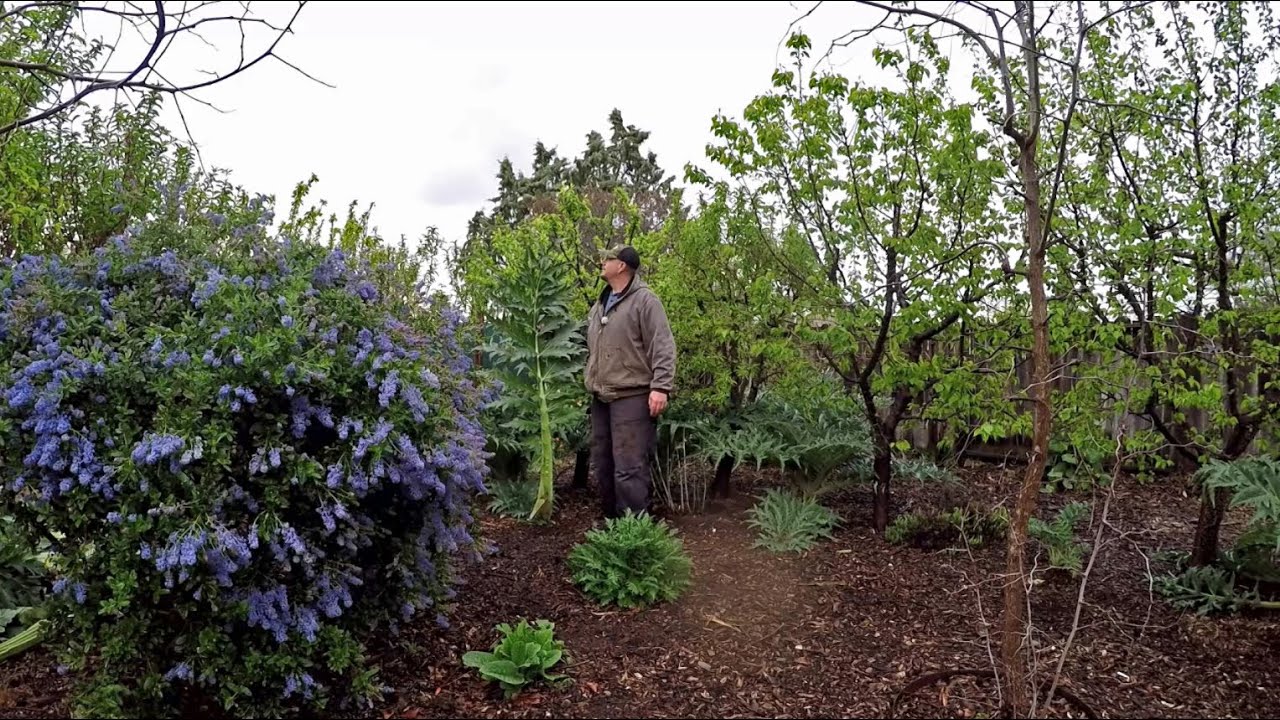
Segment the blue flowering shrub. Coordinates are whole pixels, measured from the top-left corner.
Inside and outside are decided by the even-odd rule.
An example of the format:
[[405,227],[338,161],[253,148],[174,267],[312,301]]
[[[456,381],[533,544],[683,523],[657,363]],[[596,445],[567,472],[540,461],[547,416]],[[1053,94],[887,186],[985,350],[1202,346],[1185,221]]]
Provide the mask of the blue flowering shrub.
[[44,536],[53,543],[58,565],[52,616],[63,663],[78,677],[77,712],[95,716],[170,714],[198,699],[237,714],[255,716],[373,701],[383,689],[366,657],[366,643],[416,615],[443,623],[453,557],[478,553],[469,509],[484,480],[486,453],[478,418],[490,396],[474,384],[457,312],[422,295],[397,272],[316,241],[269,236],[268,213],[258,199],[235,214],[179,209],[114,237],[94,253],[72,258],[27,257],[0,266],[0,513],[14,516],[29,542]]

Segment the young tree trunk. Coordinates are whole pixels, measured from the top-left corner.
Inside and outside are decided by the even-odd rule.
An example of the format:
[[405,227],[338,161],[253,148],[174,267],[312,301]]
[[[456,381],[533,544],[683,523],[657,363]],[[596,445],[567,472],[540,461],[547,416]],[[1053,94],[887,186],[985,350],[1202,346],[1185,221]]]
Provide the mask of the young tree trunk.
[[[1028,131],[1024,136],[1011,131],[1018,143],[1018,171],[1023,185],[1028,263],[1026,276],[1030,298],[1032,327],[1031,380],[1029,395],[1033,403],[1033,427],[1032,446],[1009,528],[1004,582],[1000,664],[1004,677],[1005,700],[1012,717],[1029,717],[1032,711],[1030,653],[1027,641],[1027,612],[1028,580],[1025,565],[1029,520],[1034,514],[1046,466],[1052,418],[1049,381],[1050,355],[1048,327],[1048,304],[1045,287],[1046,240],[1045,223],[1041,201],[1041,179],[1036,159],[1041,108],[1037,56],[1029,48],[1026,52],[1028,88],[1027,96]],[[1037,35],[1033,4],[1028,0],[1016,4],[1018,18],[1024,42],[1033,44]]]
[[1046,469],[1051,422],[1049,375],[1048,309],[1044,281],[1045,252],[1040,204],[1040,183],[1034,161],[1035,141],[1030,139],[1020,150],[1019,165],[1026,196],[1027,232],[1030,245],[1027,279],[1030,293],[1033,336],[1031,382],[1029,394],[1033,402],[1033,427],[1032,448],[1009,528],[1003,603],[1003,622],[1001,644],[1001,664],[1003,668],[1006,700],[1014,717],[1026,717],[1030,711],[1028,649],[1025,645],[1027,588],[1025,560],[1029,521],[1035,512],[1043,475]]
[[890,505],[890,485],[892,470],[892,461],[891,450],[887,442],[882,443],[877,440],[874,461],[875,480],[874,485],[874,499],[873,526],[876,532],[883,536],[889,523]]
[[846,391],[852,392],[856,388],[863,402],[864,414],[871,432],[873,455],[873,528],[877,534],[883,535],[889,524],[891,493],[892,459],[892,447],[895,437],[897,422],[893,419],[892,410],[889,418],[882,418],[868,376],[864,375],[855,382],[846,380]]
[[589,482],[589,474],[590,452],[589,448],[577,451],[575,458],[575,463],[574,474],[571,489],[584,489],[588,488]]
[[730,486],[731,476],[734,464],[734,459],[730,456],[726,455],[721,458],[716,467],[713,485],[713,496],[719,498],[728,498],[730,493]]
[[1199,567],[1208,566],[1216,560],[1218,553],[1220,529],[1225,513],[1225,506],[1229,499],[1227,489],[1218,489],[1210,496],[1206,495],[1202,498],[1190,562],[1192,566]]

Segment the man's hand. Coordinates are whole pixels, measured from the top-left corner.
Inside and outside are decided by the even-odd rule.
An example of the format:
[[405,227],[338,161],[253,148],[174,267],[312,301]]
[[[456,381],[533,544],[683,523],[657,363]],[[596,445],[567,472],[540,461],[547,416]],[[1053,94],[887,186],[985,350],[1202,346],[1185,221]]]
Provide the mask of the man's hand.
[[651,391],[649,398],[649,406],[651,417],[657,418],[663,412],[667,405],[668,398],[666,393],[658,391]]

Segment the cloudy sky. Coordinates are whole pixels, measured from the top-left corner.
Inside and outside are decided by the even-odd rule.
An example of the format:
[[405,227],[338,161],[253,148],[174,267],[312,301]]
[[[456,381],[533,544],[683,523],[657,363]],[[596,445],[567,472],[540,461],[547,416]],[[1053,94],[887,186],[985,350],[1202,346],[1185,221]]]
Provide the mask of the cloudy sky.
[[[280,49],[283,57],[334,87],[318,86],[279,63],[267,63],[198,95],[227,112],[223,115],[188,101],[182,106],[205,163],[231,169],[239,184],[286,199],[293,185],[314,173],[320,178],[316,194],[340,209],[352,200],[375,204],[373,220],[385,237],[414,239],[433,224],[451,241],[464,234],[467,220],[494,193],[497,161],[506,154],[525,167],[537,139],[572,157],[582,150],[588,131],[606,129],[609,110],[619,107],[626,121],[652,132],[650,146],[668,171],[680,175],[685,162],[701,162],[712,116],[721,110],[736,116],[754,94],[767,90],[772,70],[787,57],[781,45],[790,24],[813,6],[811,2],[772,1],[715,5],[703,2],[517,3],[309,3]],[[187,40],[164,59],[175,79],[234,62],[239,35],[210,33],[216,52],[196,40]],[[823,8],[802,25],[818,45],[870,18],[863,12],[840,4]],[[253,3],[254,10],[277,20],[291,12],[292,2]],[[270,38],[250,37],[250,53]],[[180,119],[171,114],[168,124],[181,132]],[[843,72],[857,76],[858,66],[844,65]],[[127,63],[127,39],[119,55]]]

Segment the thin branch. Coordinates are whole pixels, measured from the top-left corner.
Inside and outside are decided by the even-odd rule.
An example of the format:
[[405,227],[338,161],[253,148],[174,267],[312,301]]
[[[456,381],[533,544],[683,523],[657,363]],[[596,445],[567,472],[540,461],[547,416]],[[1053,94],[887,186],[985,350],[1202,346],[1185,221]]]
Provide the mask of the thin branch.
[[1102,537],[1106,529],[1111,503],[1123,464],[1117,461],[1111,484],[1104,503],[1094,540],[1094,547],[1080,581],[1072,626],[1058,659],[1054,674],[1042,706],[1042,712],[1047,713],[1061,678],[1064,666],[1080,627],[1080,622],[1090,576],[1103,547]]
[[322,80],[308,73],[282,57],[276,55],[276,60],[280,62],[310,80],[331,89],[336,89],[337,86]]
[[951,26],[965,33],[981,48],[993,66],[1000,69],[1006,103],[1006,116],[1011,119],[1014,114],[1014,97],[1009,78],[1008,65],[1003,59],[1003,44],[1000,55],[996,53],[988,42],[985,34],[967,24],[941,14],[922,9],[918,6],[910,7],[891,6],[872,0],[857,0],[861,4],[876,8],[884,12],[904,16],[923,16]]
[[1080,94],[1080,66],[1085,44],[1086,33],[1084,29],[1085,11],[1081,0],[1076,1],[1077,19],[1081,27],[1077,39],[1074,61],[1071,67],[1071,94],[1060,140],[1055,175],[1051,189],[1049,203],[1045,217],[1043,231],[1043,241],[1049,238],[1063,179],[1066,173],[1067,162],[1066,158],[1069,142],[1071,123],[1075,115]]
[[[186,96],[198,102],[190,93],[231,79],[272,57],[309,80],[330,88],[335,87],[315,77],[280,56],[278,49],[285,36],[293,34],[293,28],[308,0],[299,0],[287,23],[282,26],[263,18],[250,16],[249,3],[236,3],[244,12],[238,15],[226,14],[195,18],[193,13],[215,4],[214,0],[183,6],[182,11],[169,11],[161,0],[156,0],[148,9],[131,2],[123,3],[124,8],[65,2],[31,2],[3,12],[2,19],[40,8],[63,7],[76,14],[96,12],[116,17],[121,21],[121,34],[126,24],[148,43],[148,49],[140,60],[123,70],[112,70],[108,66],[119,44],[113,45],[105,63],[95,71],[89,73],[59,67],[53,62],[35,62],[19,59],[0,59],[0,67],[26,73],[44,84],[46,77],[69,85],[64,97],[55,89],[51,88],[54,99],[51,104],[28,115],[0,126],[0,136],[7,136],[17,129],[42,122],[67,111],[83,102],[92,94],[104,91],[147,91]],[[240,33],[240,60],[233,69],[223,72],[206,72],[208,78],[183,84],[170,82],[160,70],[168,51],[178,37],[191,35],[208,45],[212,45],[198,30],[203,25],[235,23]],[[245,50],[246,27],[263,26],[276,33],[266,50],[251,57]]]

